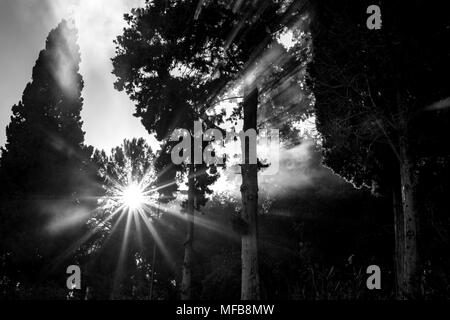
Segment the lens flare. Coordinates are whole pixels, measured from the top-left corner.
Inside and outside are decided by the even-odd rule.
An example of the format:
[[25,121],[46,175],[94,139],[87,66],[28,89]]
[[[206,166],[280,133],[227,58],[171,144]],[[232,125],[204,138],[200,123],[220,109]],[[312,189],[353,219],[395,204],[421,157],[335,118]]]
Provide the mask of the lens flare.
[[124,188],[120,197],[120,202],[127,208],[131,210],[137,210],[142,209],[143,205],[147,202],[146,197],[144,191],[139,185],[135,183],[132,183]]

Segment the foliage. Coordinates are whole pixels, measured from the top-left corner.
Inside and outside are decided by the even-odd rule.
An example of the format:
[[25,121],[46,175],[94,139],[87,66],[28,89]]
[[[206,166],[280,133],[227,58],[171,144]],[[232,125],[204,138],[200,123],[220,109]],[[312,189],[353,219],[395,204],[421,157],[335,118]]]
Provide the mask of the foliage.
[[80,113],[83,102],[81,95],[83,81],[79,72],[80,54],[77,42],[77,30],[70,26],[69,22],[63,20],[58,26],[49,33],[44,50],[41,51],[33,69],[31,82],[27,84],[20,102],[12,107],[11,121],[6,130],[7,142],[2,151],[0,163],[0,179],[2,183],[0,193],[0,215],[1,253],[7,262],[2,271],[13,281],[19,281],[26,286],[29,281],[38,283],[55,276],[55,264],[61,260],[52,261],[58,254],[66,249],[83,228],[83,221],[78,220],[74,225],[58,228],[59,219],[84,210],[81,199],[84,195],[85,180],[92,149],[83,145],[84,135]]
[[439,143],[442,138],[442,129],[448,121],[448,111],[438,109],[435,114],[426,110],[427,106],[450,95],[442,80],[449,69],[448,52],[440,48],[448,37],[448,21],[439,6],[430,6],[421,1],[412,5],[405,2],[392,3],[387,1],[381,1],[383,25],[381,30],[369,30],[365,24],[365,10],[371,3],[367,1],[349,1],[337,3],[331,1],[317,2],[313,8],[313,18],[312,35],[314,39],[314,58],[308,69],[311,77],[310,85],[314,93],[318,129],[322,137],[326,164],[357,187],[378,185],[384,191],[395,183],[399,138],[402,129],[399,124],[403,105],[407,108],[407,119],[411,134],[409,140],[413,143],[417,157],[427,157],[437,153],[448,154],[448,150]]

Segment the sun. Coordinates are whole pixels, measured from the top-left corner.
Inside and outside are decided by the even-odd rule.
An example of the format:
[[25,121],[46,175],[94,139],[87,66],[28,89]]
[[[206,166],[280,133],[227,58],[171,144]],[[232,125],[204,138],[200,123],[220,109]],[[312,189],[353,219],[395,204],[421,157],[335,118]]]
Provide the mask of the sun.
[[127,185],[122,191],[120,198],[120,202],[126,207],[131,210],[137,210],[142,209],[142,208],[146,202],[146,197],[143,189],[139,185],[135,183],[130,183],[132,184]]

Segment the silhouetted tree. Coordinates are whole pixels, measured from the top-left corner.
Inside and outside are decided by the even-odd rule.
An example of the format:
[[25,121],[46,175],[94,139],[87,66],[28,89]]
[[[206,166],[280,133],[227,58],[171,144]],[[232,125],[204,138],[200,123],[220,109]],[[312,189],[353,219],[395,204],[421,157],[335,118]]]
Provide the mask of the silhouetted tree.
[[[185,256],[181,294],[182,299],[191,299],[191,257],[193,252],[194,210],[205,204],[206,199],[205,195],[211,192],[207,186],[214,182],[217,176],[215,171],[208,171],[204,164],[191,164],[184,166],[174,166],[170,156],[170,151],[174,144],[168,140],[175,128],[187,129],[193,134],[193,122],[202,118],[208,108],[204,104],[204,99],[208,97],[211,91],[217,88],[217,83],[223,83],[223,79],[205,79],[202,74],[180,68],[177,64],[183,56],[185,46],[180,44],[187,33],[181,18],[185,14],[184,10],[192,4],[170,2],[170,7],[166,1],[147,2],[146,8],[135,10],[125,17],[130,26],[124,30],[124,35],[118,37],[116,56],[113,60],[115,74],[118,78],[116,88],[120,90],[124,89],[136,103],[136,116],[141,118],[143,124],[150,133],[155,133],[157,139],[163,142],[163,152],[157,163],[159,169],[161,186],[176,186],[175,171],[185,171],[188,177],[188,198],[185,205],[187,225],[187,234],[185,244]],[[199,57],[196,62],[196,66],[205,72],[211,69],[208,62]],[[205,37],[205,32],[200,32],[199,36]],[[196,47],[195,41],[188,42]]]
[[[96,150],[91,161],[98,167],[98,180],[104,191],[99,196],[97,209],[88,221],[89,231],[85,241],[78,251],[78,257],[85,267],[86,272],[86,285],[90,287],[97,298],[110,298],[117,299],[123,297],[145,298],[149,296],[151,284],[157,271],[160,280],[171,276],[172,267],[165,259],[164,254],[157,260],[155,255],[159,252],[164,252],[170,248],[170,244],[160,239],[168,240],[161,233],[164,229],[160,222],[165,209],[161,206],[155,167],[157,156],[143,138],[130,140],[124,140],[123,144],[113,149],[108,157],[105,152]],[[128,196],[140,202],[131,207],[127,201]],[[155,264],[159,260],[161,270],[155,270]],[[169,280],[165,279],[168,285],[159,289],[169,288]],[[128,194],[130,190],[138,194]],[[108,275],[104,280],[102,274]],[[99,283],[102,278],[105,283]],[[164,246],[157,250],[157,246]]]
[[[81,95],[83,81],[79,72],[80,54],[77,42],[77,30],[64,20],[47,36],[45,49],[41,51],[33,69],[31,82],[27,84],[20,102],[12,107],[11,121],[6,130],[7,141],[1,155],[0,168],[1,192],[0,191],[1,247],[2,253],[15,265],[15,274],[29,279],[42,277],[43,265],[48,264],[46,274],[51,272],[49,257],[63,250],[78,230],[73,225],[62,234],[58,228],[54,227],[56,222],[70,218],[77,210],[81,210],[80,198],[84,181],[83,173],[87,166],[91,150],[83,145],[84,135],[80,113],[83,102]],[[58,241],[50,240],[56,233]]]
[[[420,258],[419,239],[422,215],[419,210],[418,187],[420,173],[427,165],[448,157],[448,149],[443,142],[444,131],[449,116],[444,104],[450,93],[449,88],[444,81],[449,71],[449,52],[442,47],[450,35],[449,21],[440,5],[430,5],[424,1],[408,2],[404,1],[398,2],[378,1],[382,15],[382,30],[369,30],[365,24],[369,16],[366,11],[371,1],[346,1],[337,3],[330,1],[314,1],[312,34],[314,45],[314,58],[310,68],[311,84],[316,100],[317,127],[323,137],[324,163],[357,187],[371,187],[375,193],[393,193],[395,217],[396,263],[399,293],[404,298],[416,298],[421,295],[422,268]],[[438,101],[440,107],[428,107]]]
[[[252,3],[214,1],[210,2],[196,1],[179,2],[173,1],[148,1],[145,8],[136,10],[126,18],[131,25],[118,40],[120,46],[114,61],[116,75],[120,78],[116,85],[120,89],[125,89],[130,96],[137,101],[137,115],[142,117],[145,126],[154,130],[160,138],[164,138],[174,127],[191,128],[194,120],[202,119],[207,126],[214,128],[222,124],[224,113],[211,112],[225,92],[233,85],[245,79],[244,100],[244,107],[236,112],[244,121],[244,129],[257,129],[258,86],[262,86],[267,75],[257,71],[269,67],[264,58],[265,49],[273,49],[274,36],[277,32],[298,22],[302,2],[269,1]],[[248,226],[248,232],[242,236],[243,280],[243,299],[254,299],[259,297],[259,284],[257,256],[257,165],[243,164],[242,169],[243,186],[242,218]],[[294,70],[288,68],[283,70],[285,75]],[[285,89],[290,88],[289,83],[284,81]]]

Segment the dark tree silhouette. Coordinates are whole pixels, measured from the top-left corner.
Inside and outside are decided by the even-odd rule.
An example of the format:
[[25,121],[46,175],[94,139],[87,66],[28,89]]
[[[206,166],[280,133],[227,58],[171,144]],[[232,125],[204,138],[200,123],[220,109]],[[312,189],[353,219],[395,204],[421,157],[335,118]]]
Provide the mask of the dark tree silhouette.
[[[203,116],[207,108],[204,99],[210,96],[210,92],[218,87],[217,83],[223,83],[223,79],[205,79],[202,74],[211,70],[211,66],[201,57],[197,58],[196,65],[203,73],[193,72],[177,68],[177,63],[182,63],[185,46],[180,43],[194,35],[188,33],[180,18],[185,14],[185,9],[192,5],[185,3],[169,5],[164,1],[147,2],[146,8],[134,10],[131,15],[124,16],[129,25],[117,40],[117,56],[113,59],[114,73],[117,77],[116,88],[120,90],[124,89],[136,103],[136,116],[141,118],[143,124],[150,133],[155,133],[157,139],[163,142],[163,152],[157,160],[159,186],[168,186],[166,193],[173,191],[176,184],[175,171],[185,171],[188,176],[188,198],[185,204],[187,227],[181,291],[182,299],[191,299],[191,270],[193,250],[194,210],[205,204],[206,200],[205,195],[211,192],[208,187],[218,178],[215,171],[208,171],[205,165],[198,165],[174,166],[169,153],[174,144],[168,140],[174,129],[183,128],[193,133],[194,121],[202,119],[212,122]],[[186,40],[195,47],[195,40]],[[197,35],[205,37],[205,31]],[[197,48],[191,52],[199,52]]]
[[421,294],[422,270],[419,238],[423,216],[419,209],[418,193],[420,173],[428,166],[435,166],[443,160],[448,164],[448,149],[443,141],[445,127],[448,122],[448,109],[444,108],[450,92],[445,80],[449,71],[449,53],[443,47],[450,34],[448,18],[440,5],[430,5],[423,1],[410,2],[402,1],[398,2],[378,1],[382,14],[382,30],[369,30],[366,26],[368,1],[318,1],[314,2],[312,35],[314,44],[314,58],[310,68],[311,84],[316,99],[317,127],[323,136],[324,158],[325,164],[358,187],[372,187],[374,193],[393,193],[395,215],[396,265],[399,296],[403,298],[418,298]]
[[80,114],[83,102],[81,95],[83,81],[79,71],[80,55],[77,43],[77,30],[70,26],[69,22],[63,20],[58,26],[49,33],[45,47],[40,53],[33,70],[31,82],[27,84],[20,102],[12,107],[11,121],[6,130],[7,142],[2,150],[0,171],[1,189],[0,195],[1,243],[2,254],[14,265],[14,274],[30,279],[42,277],[42,266],[51,263],[48,258],[65,247],[77,228],[73,228],[58,237],[59,241],[49,241],[52,234],[51,225],[56,219],[66,218],[80,206],[79,199],[82,191],[83,173],[86,168],[91,149],[83,146],[84,136]]

